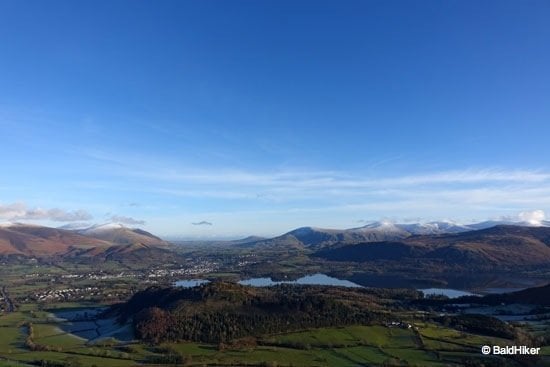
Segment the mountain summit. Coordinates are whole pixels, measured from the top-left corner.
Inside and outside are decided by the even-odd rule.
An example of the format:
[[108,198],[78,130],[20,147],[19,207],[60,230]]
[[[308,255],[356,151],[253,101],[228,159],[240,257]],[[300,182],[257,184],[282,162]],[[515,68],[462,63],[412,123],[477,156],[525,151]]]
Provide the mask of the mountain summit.
[[156,236],[148,232],[138,228],[130,228],[120,223],[104,223],[106,224],[96,225],[83,229],[76,230],[77,233],[90,237],[121,245],[139,245],[161,247],[166,247],[170,245],[167,242]]

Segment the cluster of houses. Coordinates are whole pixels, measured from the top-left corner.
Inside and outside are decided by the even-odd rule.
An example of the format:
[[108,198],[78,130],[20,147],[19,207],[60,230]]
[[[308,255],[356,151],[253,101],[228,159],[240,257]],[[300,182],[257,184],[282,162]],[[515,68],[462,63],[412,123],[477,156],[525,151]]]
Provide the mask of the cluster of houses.
[[121,272],[116,274],[96,273],[76,274],[62,275],[62,278],[79,278],[83,279],[102,280],[114,279],[129,278],[134,278],[138,277],[138,274],[127,272]]
[[386,327],[391,328],[412,329],[411,328],[414,326],[409,323],[407,323],[399,321],[393,321],[389,322],[386,322],[385,325]]
[[91,296],[96,296],[100,294],[100,289],[97,287],[86,287],[84,288],[74,288],[56,289],[52,289],[36,294],[34,297],[35,300],[44,302],[47,301],[60,301],[77,300],[87,298]]
[[185,275],[192,275],[203,274],[213,272],[217,270],[218,266],[217,262],[205,261],[183,268],[175,269],[164,269],[160,268],[151,270],[147,277],[150,278],[156,278],[173,277]]

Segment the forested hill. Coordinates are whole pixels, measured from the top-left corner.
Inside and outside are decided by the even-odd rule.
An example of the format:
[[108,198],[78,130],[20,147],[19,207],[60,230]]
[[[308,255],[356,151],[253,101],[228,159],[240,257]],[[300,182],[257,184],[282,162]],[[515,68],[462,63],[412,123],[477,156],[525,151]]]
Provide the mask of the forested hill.
[[[366,324],[383,320],[382,313],[383,306],[378,295],[365,289],[358,289],[331,287],[283,285],[274,287],[258,288],[243,286],[233,283],[215,282],[198,287],[186,289],[166,288],[153,288],[137,293],[127,303],[116,306],[116,310],[122,319],[132,318],[137,337],[152,342],[159,342],[169,340],[189,340],[201,342],[225,342],[248,336],[259,336],[264,334],[299,330],[316,327],[340,326],[354,324]],[[417,292],[397,291],[402,293],[401,298],[418,297]]]
[[529,288],[522,290],[514,292],[509,293],[488,295],[484,297],[483,302],[491,304],[512,303],[523,303],[532,304],[550,307],[550,283],[544,286]]

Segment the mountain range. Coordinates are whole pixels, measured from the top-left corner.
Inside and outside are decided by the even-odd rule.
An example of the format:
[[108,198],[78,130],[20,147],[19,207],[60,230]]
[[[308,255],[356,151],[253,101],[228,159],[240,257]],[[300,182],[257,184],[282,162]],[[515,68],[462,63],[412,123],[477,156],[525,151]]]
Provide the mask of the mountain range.
[[[285,246],[297,248],[309,248],[315,250],[341,244],[353,244],[369,242],[399,241],[410,237],[422,235],[437,235],[461,233],[485,229],[500,225],[509,225],[534,228],[533,224],[526,222],[500,221],[487,221],[465,225],[450,221],[437,221],[425,223],[398,224],[387,221],[369,223],[361,227],[346,229],[329,229],[313,227],[302,227],[270,239],[262,239],[249,242],[242,242],[241,246]],[[537,226],[550,227],[550,221],[542,221]]]
[[53,228],[29,224],[17,223],[9,223],[0,225],[0,256],[15,255],[29,257],[70,256],[77,256],[86,255],[90,256],[109,255],[131,252],[140,249],[148,249],[152,248],[166,250],[172,245],[144,230],[129,228],[121,224],[109,224],[93,226],[88,228],[74,230],[59,228]]
[[498,225],[493,227],[465,232],[433,235],[413,235],[398,241],[366,242],[328,247],[319,250],[313,255],[331,261],[365,262],[370,261],[396,261],[420,259],[437,261],[447,265],[474,266],[517,266],[550,265],[550,227],[533,227],[506,225]]
[[[434,260],[447,264],[464,266],[474,264],[496,266],[514,266],[550,264],[550,227],[548,222],[542,222],[537,226],[525,223],[496,222],[492,221],[466,225],[443,221],[419,224],[398,224],[387,222],[374,222],[361,227],[341,230],[310,227],[302,227],[270,239],[254,237],[224,242],[228,246],[258,250],[265,248],[282,250],[293,249],[304,251],[313,257],[329,261],[352,262],[379,261],[398,261],[410,259]],[[53,228],[28,224],[12,223],[0,225],[0,256],[18,256],[44,258],[52,257],[74,258],[78,257],[122,260],[127,259],[138,260],[147,258],[166,259],[175,256],[172,244],[144,230],[115,223],[73,228]]]

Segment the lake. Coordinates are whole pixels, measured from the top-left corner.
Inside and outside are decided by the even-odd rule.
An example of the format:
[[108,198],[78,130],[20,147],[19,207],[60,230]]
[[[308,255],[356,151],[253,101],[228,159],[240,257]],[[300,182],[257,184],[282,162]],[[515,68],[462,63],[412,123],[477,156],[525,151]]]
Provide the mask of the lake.
[[194,279],[190,280],[184,280],[176,281],[174,286],[186,288],[190,288],[201,285],[207,283],[209,283],[209,280],[201,279]]
[[450,298],[457,298],[463,296],[480,296],[490,294],[500,294],[514,292],[521,290],[526,288],[513,288],[500,287],[496,288],[488,288],[482,289],[475,291],[479,293],[474,293],[466,291],[454,289],[444,288],[435,288],[417,289],[423,292],[425,296],[432,295],[444,295]]
[[525,288],[513,287],[515,288],[507,287],[495,287],[493,288],[487,288],[482,290],[482,293],[487,294],[498,294],[509,293],[519,291],[527,288]]
[[[324,285],[350,287],[363,287],[360,285],[349,281],[331,277],[325,274],[317,273],[316,274],[308,275],[292,281],[275,281],[268,277],[262,278],[252,278],[239,281],[238,284],[257,287],[264,287],[282,284],[314,285]],[[201,285],[209,282],[208,280],[202,279],[194,279],[190,280],[184,280],[176,281],[174,284],[179,287],[189,288]]]
[[[269,277],[264,277],[245,279],[238,282],[239,284],[248,286],[259,287],[264,287],[282,284],[313,285],[337,286],[358,288],[365,287],[351,281],[332,277],[322,273],[317,273],[302,277],[298,279],[290,281],[275,281]],[[425,296],[436,295],[443,295],[449,298],[457,298],[463,296],[469,296],[490,293],[502,293],[517,290],[512,288],[489,288],[486,290],[482,290],[478,293],[474,293],[463,290],[448,288],[422,288],[416,289],[423,292]],[[191,280],[181,280],[175,282],[175,286],[187,288],[198,286],[209,282],[208,280],[202,279],[193,279]]]
[[425,296],[442,295],[446,296],[449,298],[456,298],[464,296],[467,296],[478,295],[473,293],[465,291],[453,289],[441,288],[429,288],[425,289],[418,289],[418,290],[423,292]]
[[239,281],[239,284],[257,287],[262,287],[283,284],[315,285],[328,285],[332,286],[355,287],[362,287],[362,286],[347,280],[344,280],[328,276],[325,274],[318,273],[314,274],[305,276],[293,281],[274,281],[270,278],[253,278]]

